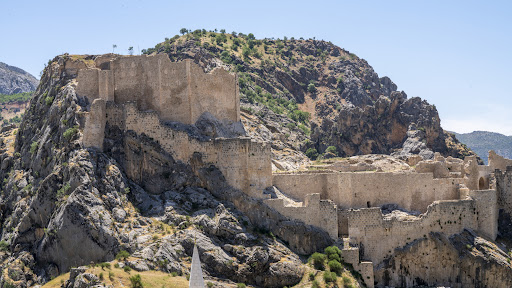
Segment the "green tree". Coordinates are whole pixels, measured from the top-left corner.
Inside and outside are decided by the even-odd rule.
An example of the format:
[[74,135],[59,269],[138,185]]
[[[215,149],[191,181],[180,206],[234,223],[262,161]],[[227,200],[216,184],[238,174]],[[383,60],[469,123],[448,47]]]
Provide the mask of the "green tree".
[[117,49],[117,45],[115,44],[112,45],[113,49],[113,54],[115,50],[116,47]]
[[335,146],[330,146],[324,151],[327,153],[331,153],[337,156],[337,154],[338,156],[337,151]]
[[316,149],[314,148],[308,148],[306,152],[306,156],[312,160],[313,160],[317,159],[318,155],[318,153]]
[[226,30],[225,29],[222,29],[221,28],[220,33],[225,34],[226,32]]
[[316,87],[314,83],[312,82],[308,84],[307,88],[308,92],[312,93],[316,92]]
[[181,34],[183,35],[187,33],[188,33],[188,29],[186,28],[181,28],[180,31]]
[[255,37],[253,33],[250,33],[247,35],[248,39],[253,40],[255,39]]
[[128,49],[129,55],[133,55],[134,51],[133,53],[133,46],[130,46]]
[[143,288],[142,280],[140,274],[137,274],[129,278],[131,283],[131,287],[134,288]]

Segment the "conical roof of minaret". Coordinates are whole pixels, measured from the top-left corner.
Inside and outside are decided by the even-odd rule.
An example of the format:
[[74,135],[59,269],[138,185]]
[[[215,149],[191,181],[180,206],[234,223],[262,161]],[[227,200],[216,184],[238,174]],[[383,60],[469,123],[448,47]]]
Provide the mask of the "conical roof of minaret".
[[198,252],[197,247],[198,246],[194,245],[193,252],[192,261],[189,280],[189,288],[204,288],[204,281],[202,273],[201,265]]

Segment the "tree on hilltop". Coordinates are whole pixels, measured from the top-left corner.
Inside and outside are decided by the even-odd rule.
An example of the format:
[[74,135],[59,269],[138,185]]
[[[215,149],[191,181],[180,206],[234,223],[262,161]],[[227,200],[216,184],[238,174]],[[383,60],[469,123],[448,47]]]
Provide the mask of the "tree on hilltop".
[[186,28],[181,28],[180,31],[181,34],[183,35],[187,33],[188,33],[188,29]]
[[129,55],[133,55],[134,51],[133,53],[133,46],[130,46],[128,49]]
[[115,44],[112,45],[113,49],[113,54],[115,50],[116,47],[117,49],[117,45]]

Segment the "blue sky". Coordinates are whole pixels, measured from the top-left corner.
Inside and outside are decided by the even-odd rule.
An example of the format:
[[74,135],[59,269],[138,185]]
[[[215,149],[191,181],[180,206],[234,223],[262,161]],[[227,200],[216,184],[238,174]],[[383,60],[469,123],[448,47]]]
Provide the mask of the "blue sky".
[[112,52],[112,43],[117,45],[116,53],[127,53],[128,46],[134,46],[135,50],[152,47],[157,43],[178,33],[180,28],[213,30],[218,29],[255,34],[256,38],[271,37],[301,37],[327,40],[366,59],[380,76],[389,76],[409,97],[418,96],[437,106],[444,129],[460,132],[470,132],[474,130],[486,130],[512,135],[512,90],[509,86],[512,82],[512,16],[512,1],[274,1],[127,1],[123,0],[85,1],[16,1],[0,0],[0,61],[24,69],[38,77],[46,62],[56,55],[67,52],[73,54],[98,54]]

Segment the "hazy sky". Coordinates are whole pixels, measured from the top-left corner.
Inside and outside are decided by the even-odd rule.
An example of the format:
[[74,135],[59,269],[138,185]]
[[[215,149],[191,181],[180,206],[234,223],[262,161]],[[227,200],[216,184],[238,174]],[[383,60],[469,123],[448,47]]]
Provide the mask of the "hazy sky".
[[409,97],[418,96],[437,106],[444,129],[460,132],[470,132],[474,130],[486,130],[512,135],[512,90],[509,86],[512,82],[512,15],[512,1],[286,1],[146,1],[132,0],[44,1],[0,0],[0,61],[26,70],[37,77],[49,59],[66,52],[73,54],[98,54],[112,52],[112,45],[117,44],[117,53],[126,53],[130,45],[137,50],[150,47],[178,33],[180,28],[213,30],[218,29],[255,34],[256,38],[292,36],[327,40],[367,60],[380,76],[389,76]]

